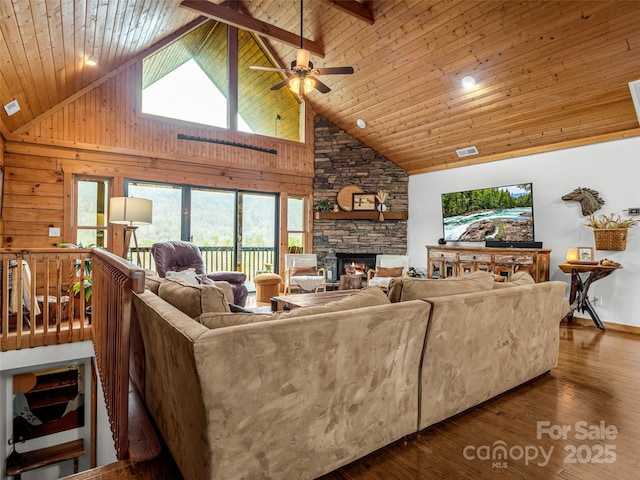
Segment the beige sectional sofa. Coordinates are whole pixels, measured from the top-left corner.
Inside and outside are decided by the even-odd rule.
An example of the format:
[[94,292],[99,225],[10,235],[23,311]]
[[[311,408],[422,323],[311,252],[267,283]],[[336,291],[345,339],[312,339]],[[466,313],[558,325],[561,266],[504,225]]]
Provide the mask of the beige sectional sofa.
[[[557,363],[559,327],[565,284],[561,282],[516,285],[493,289],[493,277],[475,273],[449,286],[445,281],[402,279],[392,283],[388,298],[378,287],[364,289],[331,304],[269,315],[229,312],[215,287],[186,285],[176,280],[147,280],[148,289],[133,299],[144,347],[139,387],[168,447],[186,480],[221,479],[311,479],[336,469],[394,441],[466,409],[550,370]],[[441,296],[443,284],[449,290]]]

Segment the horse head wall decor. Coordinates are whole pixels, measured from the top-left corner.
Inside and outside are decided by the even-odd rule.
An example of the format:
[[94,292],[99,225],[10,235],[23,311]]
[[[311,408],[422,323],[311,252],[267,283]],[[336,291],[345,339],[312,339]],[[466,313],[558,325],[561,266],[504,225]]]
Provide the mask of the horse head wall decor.
[[583,216],[588,216],[592,214],[603,206],[605,202],[599,195],[598,191],[588,188],[577,187],[574,191],[562,196],[562,200],[567,201],[575,201],[580,202]]

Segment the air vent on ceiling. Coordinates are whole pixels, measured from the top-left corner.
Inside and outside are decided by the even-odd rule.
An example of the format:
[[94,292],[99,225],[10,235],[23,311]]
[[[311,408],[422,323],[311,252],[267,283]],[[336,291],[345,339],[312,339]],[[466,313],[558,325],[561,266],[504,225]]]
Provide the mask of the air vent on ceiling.
[[629,82],[629,87],[638,119],[640,124],[640,80]]
[[20,107],[17,100],[14,100],[4,105],[4,108],[8,116],[9,115],[10,116],[20,111]]
[[456,152],[459,158],[465,157],[468,156],[475,155],[479,154],[479,153],[478,149],[474,146],[470,147],[456,150]]

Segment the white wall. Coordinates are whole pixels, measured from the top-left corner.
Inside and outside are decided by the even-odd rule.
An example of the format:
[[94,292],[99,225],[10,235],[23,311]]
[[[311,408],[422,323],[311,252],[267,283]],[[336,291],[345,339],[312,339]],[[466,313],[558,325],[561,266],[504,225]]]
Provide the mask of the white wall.
[[[426,245],[435,245],[442,236],[441,194],[463,190],[529,182],[533,183],[535,235],[537,241],[543,241],[543,247],[552,249],[550,279],[569,282],[569,277],[556,266],[565,259],[567,248],[579,246],[595,246],[592,229],[584,226],[587,218],[582,216],[579,203],[560,200],[562,196],[578,187],[588,187],[597,190],[605,201],[604,207],[596,213],[618,213],[626,218],[628,207],[640,207],[640,137],[631,138],[500,161],[410,176],[409,191],[408,252],[413,267],[426,267]],[[624,268],[593,284],[589,292],[590,298],[595,295],[603,298],[603,306],[595,307],[602,321],[629,325],[640,326],[640,227],[630,229],[625,252],[595,251],[596,260],[608,258],[622,264]],[[579,313],[575,316],[589,318],[587,313]]]

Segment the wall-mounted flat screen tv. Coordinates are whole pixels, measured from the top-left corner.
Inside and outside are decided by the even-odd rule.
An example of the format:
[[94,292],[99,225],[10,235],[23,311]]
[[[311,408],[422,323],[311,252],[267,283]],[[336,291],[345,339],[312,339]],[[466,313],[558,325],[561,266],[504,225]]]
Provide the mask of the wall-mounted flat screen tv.
[[525,183],[442,194],[442,204],[444,235],[445,241],[469,242],[478,242],[488,240],[510,242],[534,242],[534,228],[532,183]]

